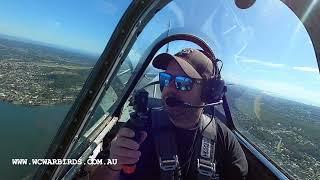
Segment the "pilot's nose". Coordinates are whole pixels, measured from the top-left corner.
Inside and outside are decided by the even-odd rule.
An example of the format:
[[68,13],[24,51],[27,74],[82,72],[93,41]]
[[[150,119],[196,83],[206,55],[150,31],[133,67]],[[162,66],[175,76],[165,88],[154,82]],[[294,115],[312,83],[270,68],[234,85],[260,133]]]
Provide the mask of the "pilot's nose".
[[173,80],[170,82],[169,83],[168,88],[172,91],[177,91],[175,84],[175,81]]

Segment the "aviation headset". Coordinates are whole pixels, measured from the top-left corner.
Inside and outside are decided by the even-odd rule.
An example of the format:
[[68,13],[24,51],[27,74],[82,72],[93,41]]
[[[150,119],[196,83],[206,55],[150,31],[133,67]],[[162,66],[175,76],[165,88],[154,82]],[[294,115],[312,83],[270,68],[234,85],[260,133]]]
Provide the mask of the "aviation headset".
[[[223,62],[219,59],[215,58],[214,54],[210,47],[201,39],[196,36],[189,34],[173,34],[175,35],[170,35],[164,38],[158,42],[154,45],[153,46],[151,50],[152,51],[148,53],[147,61],[149,59],[151,60],[154,56],[158,50],[166,44],[176,40],[183,40],[195,43],[196,44],[203,49],[198,51],[202,52],[205,55],[212,61],[213,65],[213,70],[214,74],[209,79],[205,80],[204,81],[203,88],[201,94],[201,100],[207,104],[219,102],[222,98],[224,94],[227,90],[224,80],[221,77],[221,71],[223,66]],[[155,84],[160,82],[153,82],[143,87],[143,88]],[[221,62],[221,66],[219,69],[218,65],[218,62]]]
[[223,79],[221,77],[221,72],[223,65],[222,63],[220,69],[218,66],[218,62],[223,62],[219,59],[216,59],[213,53],[210,53],[203,50],[198,50],[201,52],[205,55],[212,61],[213,65],[213,70],[214,74],[209,79],[205,80],[204,81],[203,87],[202,91],[201,96],[202,101],[208,104],[220,101],[226,91],[225,83]]
[[[226,91],[225,83],[223,79],[221,77],[221,70],[223,66],[223,63],[222,65],[219,69],[218,64],[218,62],[223,62],[220,60],[215,58],[214,54],[200,49],[197,49],[201,52],[212,61],[213,65],[213,70],[214,74],[208,79],[202,81],[204,82],[201,94],[201,100],[207,104],[214,103],[219,101],[223,98],[222,97]],[[211,49],[210,50],[212,53]]]

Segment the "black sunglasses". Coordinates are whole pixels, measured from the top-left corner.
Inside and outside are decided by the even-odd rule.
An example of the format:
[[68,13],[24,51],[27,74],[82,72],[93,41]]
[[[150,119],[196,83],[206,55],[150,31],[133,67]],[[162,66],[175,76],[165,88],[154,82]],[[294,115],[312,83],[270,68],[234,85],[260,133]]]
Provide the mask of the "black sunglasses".
[[192,88],[194,83],[198,84],[202,84],[202,80],[198,79],[191,78],[187,76],[175,76],[165,72],[160,72],[159,75],[159,79],[160,87],[161,91],[164,87],[168,87],[171,81],[174,79],[175,83],[175,86],[177,90],[184,91],[190,91]]

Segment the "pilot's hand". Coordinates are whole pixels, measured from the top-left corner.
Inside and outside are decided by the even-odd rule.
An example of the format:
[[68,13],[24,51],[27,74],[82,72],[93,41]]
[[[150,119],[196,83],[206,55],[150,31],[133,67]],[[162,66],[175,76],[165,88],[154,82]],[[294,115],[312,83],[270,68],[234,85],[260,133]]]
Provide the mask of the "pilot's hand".
[[112,159],[117,159],[117,165],[110,166],[112,167],[110,168],[117,170],[121,170],[123,165],[132,164],[136,164],[141,156],[141,152],[137,149],[139,149],[141,143],[146,139],[147,135],[146,131],[141,131],[141,136],[138,142],[135,141],[131,139],[135,136],[135,132],[133,130],[123,127],[125,128],[121,128],[116,136],[111,142],[110,150],[110,154],[109,158]]

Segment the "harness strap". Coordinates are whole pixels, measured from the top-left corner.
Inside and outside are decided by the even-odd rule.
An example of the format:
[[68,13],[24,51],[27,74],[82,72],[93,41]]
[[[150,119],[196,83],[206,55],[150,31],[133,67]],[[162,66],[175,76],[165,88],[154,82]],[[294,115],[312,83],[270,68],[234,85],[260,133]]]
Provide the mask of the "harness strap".
[[216,128],[216,124],[215,120],[210,121],[212,120],[207,116],[203,115],[204,116],[202,121],[201,122],[201,130],[203,131],[200,153],[198,150],[197,161],[197,172],[198,170],[197,180],[206,180],[211,179],[214,175],[216,171],[215,154],[215,146],[217,135]]
[[[151,109],[152,127],[155,144],[157,153],[159,157],[160,171],[160,175],[161,179],[165,179],[174,180],[181,178],[181,171],[177,172],[177,167],[179,170],[179,162],[177,152],[177,146],[174,131],[174,126],[170,121],[167,113],[161,109]],[[201,147],[197,146],[196,151],[195,157],[197,157],[197,172],[198,170],[197,179],[200,180],[207,180],[215,177],[214,176],[216,171],[215,154],[215,148],[217,135],[216,128],[216,120],[211,120],[208,116],[204,115],[201,119],[201,127],[200,131],[203,131],[201,138],[197,140],[200,141],[201,139]]]
[[156,150],[159,157],[160,171],[160,173],[161,179],[166,180],[176,180],[180,178],[181,172],[176,172],[176,170],[179,166],[179,163],[177,153],[177,149],[174,131],[173,130],[173,126],[169,119],[168,115],[163,110],[159,109],[154,109],[151,111],[153,135],[156,147]]

